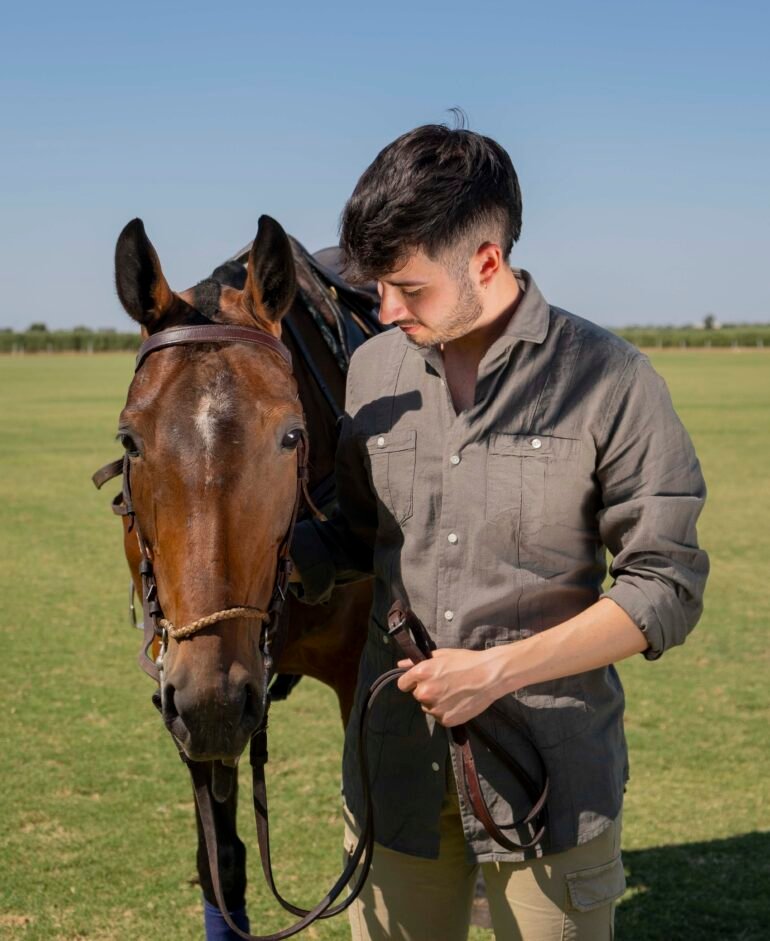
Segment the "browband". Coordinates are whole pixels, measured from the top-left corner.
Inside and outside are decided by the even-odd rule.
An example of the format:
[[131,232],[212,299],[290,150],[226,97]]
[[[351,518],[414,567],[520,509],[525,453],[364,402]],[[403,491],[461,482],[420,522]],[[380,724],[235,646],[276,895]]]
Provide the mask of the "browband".
[[245,326],[218,324],[201,325],[180,327],[163,330],[151,336],[142,343],[137,355],[135,367],[136,372],[150,353],[165,347],[204,342],[218,342],[241,341],[265,346],[282,357],[289,367],[292,368],[292,359],[290,351],[281,341],[259,329]]

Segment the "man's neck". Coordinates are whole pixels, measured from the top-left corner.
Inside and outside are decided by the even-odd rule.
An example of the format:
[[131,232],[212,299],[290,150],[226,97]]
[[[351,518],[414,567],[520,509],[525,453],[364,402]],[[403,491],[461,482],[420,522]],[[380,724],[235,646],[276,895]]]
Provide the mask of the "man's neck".
[[504,277],[496,279],[494,285],[486,289],[484,297],[485,309],[471,332],[440,347],[450,394],[457,413],[470,408],[475,400],[478,366],[487,350],[502,334],[518,306],[523,292],[512,272],[508,269]]
[[463,336],[441,345],[441,351],[445,360],[449,359],[472,362],[477,366],[490,346],[501,336],[515,311],[523,295],[523,291],[511,269],[506,268],[483,293],[484,310],[471,331]]

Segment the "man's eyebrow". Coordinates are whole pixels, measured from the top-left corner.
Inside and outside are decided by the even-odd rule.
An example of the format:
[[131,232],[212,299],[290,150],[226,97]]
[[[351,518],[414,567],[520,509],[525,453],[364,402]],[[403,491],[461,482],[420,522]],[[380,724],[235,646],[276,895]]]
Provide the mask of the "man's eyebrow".
[[385,278],[380,278],[380,280],[392,286],[401,287],[425,286],[430,282],[417,280],[400,280]]

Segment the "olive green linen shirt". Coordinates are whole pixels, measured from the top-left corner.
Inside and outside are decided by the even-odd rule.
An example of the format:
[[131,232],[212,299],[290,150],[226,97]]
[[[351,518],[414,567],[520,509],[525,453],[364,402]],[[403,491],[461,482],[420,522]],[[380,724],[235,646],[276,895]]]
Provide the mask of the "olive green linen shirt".
[[[307,603],[324,602],[336,583],[356,573],[374,574],[374,597],[343,762],[343,790],[348,806],[359,819],[363,809],[355,740],[359,706],[372,680],[395,665],[399,655],[381,629],[394,598],[413,608],[440,647],[483,649],[529,637],[577,615],[601,597],[609,549],[613,582],[607,593],[646,634],[648,660],[683,642],[700,616],[709,559],[697,544],[696,523],[707,492],[692,442],[673,409],[666,385],[639,350],[589,321],[547,304],[528,272],[515,272],[525,293],[504,331],[480,361],[474,405],[456,414],[448,389],[440,350],[419,347],[397,328],[370,339],[354,354],[348,376],[346,409],[337,455],[338,512],[327,522],[308,521],[297,527],[292,549]],[[563,850],[591,839],[612,823],[621,808],[628,767],[623,725],[624,694],[616,669],[611,666],[523,688],[499,701],[502,708],[527,727],[550,773],[547,831],[536,855]],[[370,723],[369,744],[377,841],[394,850],[429,858],[438,856],[439,815],[449,769],[446,731],[421,711],[414,698],[391,687],[377,703]],[[521,816],[530,805],[520,785],[480,744],[475,750],[485,798],[499,824]],[[461,806],[469,856],[480,861],[523,859],[526,854],[506,851],[488,837],[467,806]],[[539,769],[530,744],[512,728],[490,717],[486,728],[535,775]]]

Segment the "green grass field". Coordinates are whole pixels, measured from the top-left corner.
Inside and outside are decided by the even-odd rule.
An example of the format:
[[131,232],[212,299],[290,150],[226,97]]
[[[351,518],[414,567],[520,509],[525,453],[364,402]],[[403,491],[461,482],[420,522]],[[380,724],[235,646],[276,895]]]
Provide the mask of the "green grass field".
[[[195,837],[192,798],[184,771],[150,701],[152,682],[134,665],[140,637],[125,622],[127,571],[122,555],[120,525],[107,508],[116,486],[98,494],[88,480],[94,469],[120,453],[113,437],[131,370],[131,355],[0,357],[0,688],[3,773],[0,794],[0,939],[194,939],[202,936],[194,860]],[[631,774],[624,817],[624,853],[630,887],[617,912],[618,938],[646,941],[770,938],[770,752],[768,748],[769,610],[765,589],[770,553],[770,356],[766,352],[662,351],[653,355],[701,457],[710,495],[698,532],[713,561],[704,616],[688,644],[652,664],[638,657],[620,667],[626,688]],[[270,786],[279,885],[300,904],[314,902],[336,877],[341,859],[337,779],[341,732],[332,694],[308,680],[272,712]],[[241,829],[251,848],[250,909],[253,930],[270,932],[289,923],[262,886],[248,801],[243,801]],[[345,918],[309,930],[313,939],[347,938]],[[476,941],[492,934],[474,928]]]

